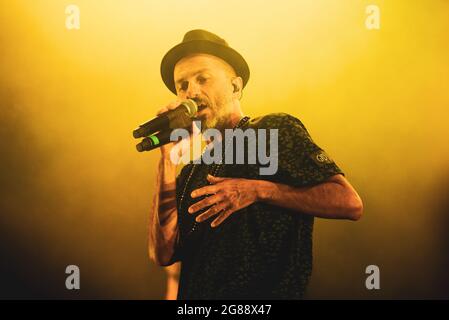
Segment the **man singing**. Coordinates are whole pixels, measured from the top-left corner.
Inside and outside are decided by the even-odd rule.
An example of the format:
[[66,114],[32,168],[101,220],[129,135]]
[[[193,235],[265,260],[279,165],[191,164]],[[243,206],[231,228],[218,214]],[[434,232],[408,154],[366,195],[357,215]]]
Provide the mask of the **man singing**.
[[[226,129],[278,130],[277,171],[270,175],[260,175],[260,164],[219,163],[211,164],[189,162],[176,178],[176,164],[171,161],[170,153],[176,144],[171,143],[161,147],[161,157],[158,170],[157,187],[150,218],[149,235],[149,252],[152,259],[161,266],[168,266],[180,260],[182,265],[179,283],[178,299],[299,299],[303,297],[312,271],[312,234],[314,217],[357,220],[361,217],[363,209],[362,201],[341,170],[323,150],[315,144],[304,126],[296,117],[283,113],[274,113],[252,119],[244,115],[240,102],[242,91],[249,79],[249,67],[242,56],[217,35],[203,30],[193,30],[186,33],[181,43],[171,49],[164,57],[161,64],[161,74],[166,87],[179,97],[176,101],[159,110],[158,114],[178,106],[182,100],[192,99],[198,103],[202,130],[214,128],[222,132]],[[227,145],[223,143],[223,153],[228,152]]]

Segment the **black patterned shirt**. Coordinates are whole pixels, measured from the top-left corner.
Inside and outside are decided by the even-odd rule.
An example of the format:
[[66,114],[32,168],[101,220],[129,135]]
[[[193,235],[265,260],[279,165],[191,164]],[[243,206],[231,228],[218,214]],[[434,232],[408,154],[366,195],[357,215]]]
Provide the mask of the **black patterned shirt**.
[[[194,219],[206,209],[192,215],[186,212],[189,206],[203,198],[192,199],[189,194],[195,189],[208,185],[206,177],[213,169],[214,165],[197,164],[187,186],[187,178],[191,172],[193,164],[189,163],[182,170],[177,179],[177,191],[179,232],[173,260],[182,262],[178,295],[178,299],[302,299],[312,271],[312,246],[313,216],[261,202],[257,202],[232,214],[219,227],[213,228],[209,225],[217,216],[197,224],[193,232]],[[283,113],[275,113],[250,120],[243,128],[264,129],[278,129],[278,171],[273,175],[260,175],[260,164],[222,164],[217,176],[267,180],[296,187],[312,186],[323,182],[334,175],[343,173],[327,154],[314,143],[303,124],[296,117]],[[180,198],[184,192],[184,201],[180,204]]]

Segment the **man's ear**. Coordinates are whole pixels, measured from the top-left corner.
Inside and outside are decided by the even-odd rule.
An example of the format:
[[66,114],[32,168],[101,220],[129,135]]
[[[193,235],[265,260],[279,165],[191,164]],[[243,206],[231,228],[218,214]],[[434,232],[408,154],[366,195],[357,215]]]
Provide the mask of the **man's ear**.
[[236,98],[240,100],[242,95],[243,81],[241,77],[234,77],[231,81],[231,83],[233,87],[233,93]]

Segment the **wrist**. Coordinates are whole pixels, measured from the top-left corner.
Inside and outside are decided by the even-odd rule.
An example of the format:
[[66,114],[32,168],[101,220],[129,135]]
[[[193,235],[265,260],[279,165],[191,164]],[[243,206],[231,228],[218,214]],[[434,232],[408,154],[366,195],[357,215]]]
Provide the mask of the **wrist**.
[[256,195],[257,201],[264,202],[268,202],[272,200],[274,193],[275,188],[275,184],[272,182],[263,180],[259,180],[257,185],[256,186]]

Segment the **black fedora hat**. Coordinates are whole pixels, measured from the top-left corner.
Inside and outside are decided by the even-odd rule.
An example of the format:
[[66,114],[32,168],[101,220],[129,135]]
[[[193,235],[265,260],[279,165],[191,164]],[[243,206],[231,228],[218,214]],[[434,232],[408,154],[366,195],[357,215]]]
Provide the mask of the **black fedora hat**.
[[225,40],[214,34],[205,30],[198,29],[189,31],[185,34],[182,42],[169,50],[163,58],[161,64],[161,75],[164,82],[170,91],[176,94],[176,90],[174,82],[174,69],[177,62],[185,56],[195,53],[204,53],[216,56],[222,59],[232,66],[238,76],[243,78],[243,88],[248,81],[250,73],[248,65],[243,57],[235,50],[231,48]]

